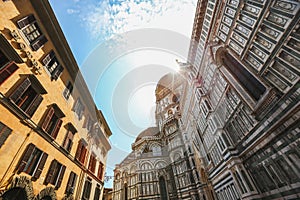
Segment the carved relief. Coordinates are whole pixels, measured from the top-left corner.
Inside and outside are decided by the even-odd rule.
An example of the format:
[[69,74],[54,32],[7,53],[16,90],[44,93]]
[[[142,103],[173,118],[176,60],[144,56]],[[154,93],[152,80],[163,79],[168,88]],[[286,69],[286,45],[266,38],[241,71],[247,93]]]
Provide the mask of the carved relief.
[[264,53],[256,47],[252,47],[251,50],[253,53],[263,60],[264,60],[266,56],[265,53]]
[[250,26],[253,26],[255,22],[254,20],[244,15],[243,14],[240,18],[240,20],[241,20]]
[[275,39],[278,38],[279,34],[280,33],[268,27],[263,25],[261,29],[262,32],[264,32],[270,36]]
[[281,90],[285,90],[287,87],[287,85],[272,73],[269,70],[265,75],[266,78],[272,83],[273,83],[274,86]]
[[299,69],[300,69],[300,60],[283,51],[282,51],[279,56],[281,58],[287,62],[291,64]]
[[262,65],[251,56],[249,54],[246,59],[247,62],[252,66],[257,69],[260,69],[258,68]]
[[285,1],[278,1],[275,3],[275,7],[280,8],[278,9],[283,9],[289,11],[294,11],[297,6],[298,5]]
[[234,17],[236,11],[231,8],[227,7],[226,8],[226,13],[231,16]]
[[244,9],[249,12],[255,15],[257,15],[259,13],[259,9],[252,6],[246,5],[245,5]]
[[288,69],[279,63],[277,62],[275,62],[272,67],[283,76],[287,78],[288,80],[292,82],[296,80],[297,77],[298,79],[298,76],[297,76]]
[[284,27],[286,25],[287,21],[288,20],[284,18],[272,13],[270,13],[267,19],[268,20],[271,22],[272,22],[282,27]]
[[242,51],[242,48],[232,41],[229,43],[230,48],[231,46],[232,48],[232,49],[240,55]]
[[256,38],[256,41],[264,47],[268,49],[269,51],[271,49],[272,45],[272,44],[265,39],[259,36]]
[[234,39],[235,39],[241,44],[244,46],[246,42],[246,40],[242,37],[236,33],[232,33],[234,34],[232,35]]
[[224,16],[223,18],[223,22],[230,26],[231,26],[232,22],[232,21],[233,20],[228,17]]
[[221,24],[220,28],[224,33],[228,33],[230,29],[225,25],[223,24]]
[[246,36],[249,36],[250,32],[250,30],[239,24],[236,26],[237,30],[238,30],[243,34]]
[[288,46],[292,47],[291,48],[296,50],[300,52],[300,42],[297,41],[293,39],[292,39],[288,42]]
[[236,8],[237,8],[237,7],[239,3],[239,1],[237,0],[231,0],[227,3],[229,4]]

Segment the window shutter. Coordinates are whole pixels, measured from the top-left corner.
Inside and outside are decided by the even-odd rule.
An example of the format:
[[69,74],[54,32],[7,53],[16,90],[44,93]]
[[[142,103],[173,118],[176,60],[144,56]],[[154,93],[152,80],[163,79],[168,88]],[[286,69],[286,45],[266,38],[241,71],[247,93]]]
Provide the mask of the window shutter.
[[41,47],[48,41],[46,37],[43,35],[36,40],[38,41],[35,41],[35,42],[31,44],[32,49],[35,51],[36,51]]
[[52,181],[53,174],[55,171],[57,166],[57,162],[58,161],[54,160],[52,161],[50,166],[46,177],[44,183],[46,185]]
[[17,22],[19,28],[21,29],[27,25],[30,24],[35,21],[35,17],[32,15],[28,15],[30,16],[27,16],[23,18]]
[[37,169],[34,174],[33,177],[33,178],[38,179],[40,176],[43,169],[48,156],[48,154],[44,152],[43,152],[42,156],[38,165]]
[[35,147],[35,144],[34,146],[31,142],[27,147],[23,154],[21,159],[17,168],[17,173],[21,173],[24,169],[31,154],[32,154]]
[[83,145],[82,141],[79,141],[79,143],[77,149],[76,156],[74,157],[78,160],[80,160],[80,158],[81,152],[83,148]]
[[83,165],[84,163],[87,150],[85,146],[83,146],[81,155],[80,156],[80,160]]
[[19,67],[13,62],[10,63],[6,65],[8,66],[5,66],[5,67],[1,69],[1,64],[0,67],[0,84],[1,84],[16,71]]
[[60,119],[58,119],[55,127],[52,133],[51,132],[51,136],[55,139],[57,136],[59,131],[62,124],[62,120]]
[[61,185],[63,178],[66,168],[66,166],[62,165],[60,173],[57,184],[56,184],[55,188],[58,189]]
[[35,112],[36,111],[38,107],[41,103],[43,99],[43,98],[39,93],[32,103],[27,109],[26,113],[31,117],[32,117]]
[[13,93],[10,97],[10,99],[14,102],[16,102],[29,87],[30,87],[31,83],[29,79],[30,78],[26,78]]
[[57,80],[60,76],[62,73],[64,69],[61,65],[58,65],[55,70],[52,76],[53,81],[54,80]]
[[43,123],[42,126],[42,128],[45,132],[49,124],[54,113],[54,108],[52,107],[50,107],[47,113]]
[[10,134],[11,134],[12,130],[9,128],[5,126],[2,127],[4,128],[0,127],[0,149],[1,147],[4,143]]

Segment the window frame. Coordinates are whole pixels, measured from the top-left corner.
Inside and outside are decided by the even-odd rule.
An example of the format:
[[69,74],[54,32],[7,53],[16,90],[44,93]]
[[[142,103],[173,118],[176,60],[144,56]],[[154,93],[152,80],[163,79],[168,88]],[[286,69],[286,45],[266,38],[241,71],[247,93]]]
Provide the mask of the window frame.
[[[52,50],[43,58],[42,62],[44,65],[44,67],[48,74],[50,75],[52,81],[53,80],[57,80],[61,75],[64,69],[64,68],[60,63],[58,60],[57,56],[56,56],[54,51]],[[53,70],[52,68],[56,63],[56,65]]]
[[54,105],[51,105],[46,111],[43,118],[41,125],[42,130],[44,131],[50,136],[55,140],[59,132],[63,122],[61,118],[63,117],[59,116],[58,115],[55,110]]
[[61,182],[62,182],[66,167],[55,159],[51,161],[51,163],[48,170],[47,174],[45,178],[44,183],[46,185],[50,183],[51,184],[56,187],[54,188],[57,189],[61,186]]
[[[18,28],[20,29],[20,32],[23,37],[23,38],[29,45],[33,51],[37,51],[39,49],[48,41],[44,34],[42,32],[40,26],[39,26],[37,21],[33,14],[31,14],[24,17],[17,21]],[[39,33],[39,35],[32,40],[28,37],[35,32]],[[25,32],[28,27],[29,29],[29,27],[33,28],[30,33],[27,33]],[[34,24],[34,28],[33,26]]]
[[6,125],[0,121],[0,148],[2,147],[9,136],[12,132],[12,129],[10,128]]

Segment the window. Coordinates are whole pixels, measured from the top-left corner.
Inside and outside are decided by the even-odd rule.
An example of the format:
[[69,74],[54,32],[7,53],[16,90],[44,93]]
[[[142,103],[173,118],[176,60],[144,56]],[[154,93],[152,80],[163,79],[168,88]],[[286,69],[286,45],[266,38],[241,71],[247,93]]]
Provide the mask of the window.
[[87,116],[83,125],[83,128],[86,128],[90,133],[92,131],[94,122],[93,121],[91,117],[89,116]]
[[65,138],[63,142],[62,147],[69,152],[70,152],[73,144],[73,140],[74,136],[77,131],[75,127],[70,123],[69,122],[66,126],[67,128],[67,132]]
[[29,75],[28,77],[19,84],[15,91],[11,94],[9,98],[22,110],[29,116],[32,117],[35,112],[40,104],[44,98],[40,95],[48,93],[46,91],[34,75]]
[[102,180],[104,171],[104,166],[102,162],[99,162],[98,173],[97,175],[100,180]]
[[65,116],[64,115],[61,110],[60,110],[56,104],[52,104],[45,113],[42,125],[41,128],[53,138],[55,139],[57,136],[59,131],[62,124],[62,122],[61,118]]
[[43,35],[40,29],[34,16],[32,15],[28,15],[17,22],[18,26],[19,27],[29,43],[32,49],[36,51],[37,50],[44,45],[47,41],[46,37]]
[[94,200],[99,200],[101,192],[101,189],[99,184],[97,184],[95,190]]
[[89,178],[87,178],[85,182],[84,188],[82,196],[82,200],[89,200],[90,195],[91,191],[91,185],[92,187],[91,179]]
[[0,49],[0,85],[10,76],[19,68],[14,62],[10,62],[8,58],[4,55],[4,54]]
[[81,120],[81,119],[83,115],[84,110],[84,106],[80,99],[81,98],[78,98],[74,105],[73,109],[72,109],[77,115],[79,120]]
[[38,179],[41,174],[42,171],[46,161],[48,154],[44,152],[37,148],[36,147],[36,146],[31,143],[31,144],[28,145],[21,158],[18,165],[17,166],[17,173],[25,172],[26,173],[32,176],[34,177],[32,178]]
[[96,162],[96,158],[93,152],[90,156],[89,164],[88,168],[90,171],[94,173],[95,172]]
[[76,174],[73,172],[70,173],[70,174],[66,188],[65,194],[73,194],[74,192],[75,186],[76,188],[77,176],[78,178],[77,174]]
[[64,69],[60,64],[58,61],[57,57],[56,57],[54,52],[52,49],[49,54],[46,55],[42,62],[47,70],[49,72],[51,76],[51,80],[57,80],[61,74]]
[[65,171],[66,167],[60,163],[56,160],[53,160],[50,166],[46,177],[44,183],[46,186],[49,183],[55,186],[55,189],[58,189],[60,187]]
[[73,90],[73,86],[71,82],[69,81],[64,91],[63,92],[63,96],[64,96],[66,100],[68,100]]
[[4,124],[1,122],[0,123],[0,149],[1,147],[5,142],[9,135],[11,134],[12,130]]
[[79,142],[77,149],[76,155],[75,158],[80,162],[83,164],[84,164],[85,159],[87,151],[87,144],[82,138]]

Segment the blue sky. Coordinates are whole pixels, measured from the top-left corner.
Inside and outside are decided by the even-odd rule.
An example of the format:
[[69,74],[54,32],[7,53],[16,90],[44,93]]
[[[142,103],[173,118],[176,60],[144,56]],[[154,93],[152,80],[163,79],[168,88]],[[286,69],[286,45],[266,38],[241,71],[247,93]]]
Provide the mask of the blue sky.
[[[111,139],[112,149],[109,154],[107,165],[107,175],[113,175],[114,165],[122,161],[131,150],[131,145],[138,134],[147,127],[155,125],[154,115],[155,105],[154,91],[158,80],[165,74],[169,72],[176,72],[178,67],[174,59],[185,60],[187,54],[197,0],[87,0],[83,1],[75,0],[50,0],[51,4],[79,66],[84,76],[97,105],[103,112],[113,133]],[[112,181],[105,183],[105,187],[112,187]]]

